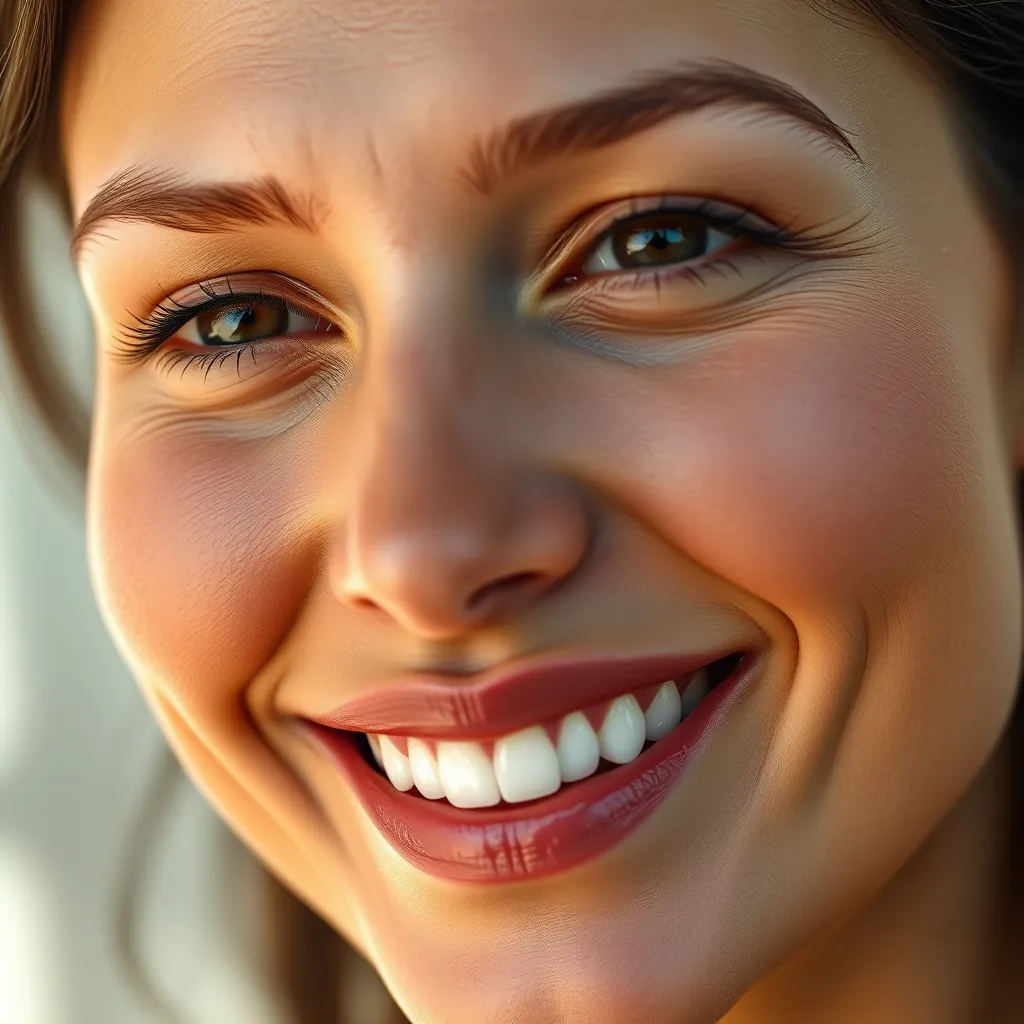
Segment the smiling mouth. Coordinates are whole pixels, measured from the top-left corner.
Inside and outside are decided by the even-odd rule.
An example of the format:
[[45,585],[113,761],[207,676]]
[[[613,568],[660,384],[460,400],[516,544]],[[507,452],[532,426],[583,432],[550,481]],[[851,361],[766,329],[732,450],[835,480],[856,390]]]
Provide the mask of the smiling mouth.
[[[599,857],[640,828],[675,789],[708,732],[724,728],[732,710],[753,688],[768,661],[761,649],[734,650],[728,655],[665,655],[615,661],[545,663],[493,678],[473,691],[428,679],[358,698],[316,720],[296,719],[300,731],[337,766],[365,813],[389,846],[412,866],[428,874],[454,882],[493,884],[549,877]],[[498,734],[499,721],[514,731]]]
[[541,800],[590,777],[621,769],[667,738],[683,722],[732,674],[744,655],[735,652],[697,670],[489,740],[455,741],[342,730],[374,772],[386,778],[395,790],[420,798],[463,809],[486,808],[526,804]]

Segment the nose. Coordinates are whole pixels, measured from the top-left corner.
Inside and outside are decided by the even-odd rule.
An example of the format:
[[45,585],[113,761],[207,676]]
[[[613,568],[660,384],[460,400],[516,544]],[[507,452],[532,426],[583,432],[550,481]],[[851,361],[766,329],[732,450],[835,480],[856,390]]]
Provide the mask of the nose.
[[577,569],[589,548],[591,524],[583,494],[571,479],[550,470],[518,449],[506,431],[496,428],[479,394],[466,393],[466,375],[457,380],[415,375],[408,363],[363,403],[359,465],[349,471],[346,503],[333,537],[329,577],[335,596],[349,607],[382,611],[409,633],[430,640],[455,640],[484,625],[505,622],[538,601]]

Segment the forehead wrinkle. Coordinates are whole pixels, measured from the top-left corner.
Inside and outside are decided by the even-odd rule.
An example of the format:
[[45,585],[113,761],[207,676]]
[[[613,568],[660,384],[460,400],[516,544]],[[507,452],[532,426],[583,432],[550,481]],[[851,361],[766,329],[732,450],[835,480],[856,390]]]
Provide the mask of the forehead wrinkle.
[[[263,85],[268,81],[287,86],[309,85],[307,66],[328,64],[332,75],[371,71],[377,67],[407,67],[427,61],[436,51],[438,36],[458,24],[457,12],[445,13],[443,5],[405,1],[388,3],[383,0],[348,2],[275,4],[269,6],[262,0],[250,0],[239,7],[228,4],[210,32],[203,31],[208,44],[193,50],[195,57],[179,70],[178,77],[215,81],[219,75],[251,77],[256,70]],[[296,62],[294,46],[301,46],[309,59]]]

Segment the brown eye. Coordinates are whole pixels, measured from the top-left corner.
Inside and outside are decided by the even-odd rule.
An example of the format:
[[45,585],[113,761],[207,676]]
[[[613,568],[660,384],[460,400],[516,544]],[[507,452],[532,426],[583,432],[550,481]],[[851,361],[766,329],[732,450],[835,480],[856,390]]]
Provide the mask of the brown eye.
[[734,237],[713,227],[701,219],[681,213],[667,212],[632,218],[615,225],[603,235],[582,266],[585,274],[670,266],[702,258],[734,241]]
[[201,344],[210,345],[243,343],[281,335],[287,332],[290,314],[284,305],[250,301],[242,304],[209,310],[195,318],[195,329]]

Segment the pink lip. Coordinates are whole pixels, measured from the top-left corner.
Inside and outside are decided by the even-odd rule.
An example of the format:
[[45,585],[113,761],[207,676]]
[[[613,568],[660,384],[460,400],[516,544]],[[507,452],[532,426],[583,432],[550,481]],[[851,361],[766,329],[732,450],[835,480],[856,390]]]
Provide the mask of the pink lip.
[[326,714],[305,716],[328,728],[359,732],[442,739],[481,740],[499,736],[673,678],[678,678],[738,651],[736,645],[716,652],[608,660],[544,662],[493,675],[470,685],[448,677],[444,683],[435,675],[410,676],[388,689],[360,695]]
[[[733,670],[668,737],[649,747],[633,762],[562,787],[556,794],[536,801],[491,809],[460,810],[443,801],[431,801],[414,794],[398,791],[369,765],[351,735],[308,721],[299,722],[315,742],[329,753],[353,788],[363,808],[388,843],[411,865],[436,877],[464,883],[498,883],[547,877],[570,869],[605,853],[637,828],[660,805],[677,782],[695,748],[731,697],[750,679],[761,659],[747,653]],[[412,718],[387,718],[388,727],[400,723],[405,730]],[[538,709],[533,707],[531,721],[538,721]],[[381,724],[383,718],[359,720]]]

